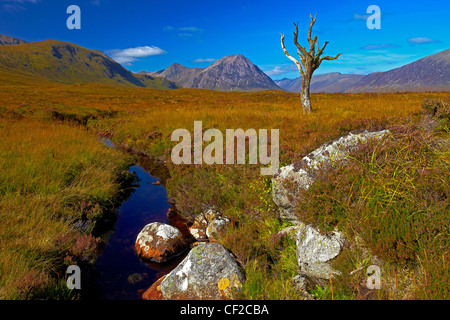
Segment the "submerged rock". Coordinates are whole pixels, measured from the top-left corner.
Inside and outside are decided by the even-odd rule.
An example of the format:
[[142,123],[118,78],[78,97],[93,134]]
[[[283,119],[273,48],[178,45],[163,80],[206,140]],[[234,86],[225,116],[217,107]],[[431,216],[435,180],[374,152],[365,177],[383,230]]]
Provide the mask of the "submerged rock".
[[138,273],[134,273],[134,274],[129,275],[127,279],[127,282],[131,284],[135,284],[140,282],[144,280],[144,276],[142,274]]
[[155,262],[164,262],[171,258],[180,254],[189,248],[189,243],[178,229],[166,224],[158,222],[154,222],[145,226],[138,235],[136,240],[135,247],[137,254],[143,259]]
[[272,196],[273,200],[280,209],[280,217],[285,220],[295,223],[300,223],[293,212],[299,199],[299,193],[300,189],[307,190],[315,180],[319,168],[325,166],[330,166],[333,162],[345,159],[349,156],[350,152],[354,150],[358,144],[365,142],[369,139],[374,138],[379,139],[389,132],[388,130],[373,132],[365,130],[358,132],[354,131],[334,140],[327,142],[303,158],[298,162],[280,168],[277,173],[273,176],[272,183]]
[[243,272],[231,253],[224,247],[217,243],[203,243],[193,248],[188,255],[175,269],[171,271],[161,283],[160,287],[164,299],[170,300],[174,299],[185,300],[209,300],[232,299],[233,290],[240,290],[245,277]]

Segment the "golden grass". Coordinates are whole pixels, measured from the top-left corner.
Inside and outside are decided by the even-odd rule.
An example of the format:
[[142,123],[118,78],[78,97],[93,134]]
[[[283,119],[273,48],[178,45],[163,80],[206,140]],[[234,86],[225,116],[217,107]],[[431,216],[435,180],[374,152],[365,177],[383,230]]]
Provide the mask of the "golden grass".
[[[235,253],[250,275],[248,284],[244,286],[244,298],[264,299],[279,298],[299,298],[288,282],[296,271],[292,258],[293,244],[276,238],[275,233],[284,226],[277,221],[275,207],[271,201],[270,179],[259,175],[259,165],[208,165],[174,166],[170,160],[170,149],[175,143],[170,141],[171,132],[178,128],[185,128],[192,132],[195,119],[202,121],[204,129],[214,127],[221,129],[279,129],[281,166],[296,161],[324,142],[354,129],[380,129],[406,118],[418,119],[422,101],[429,98],[440,99],[447,97],[447,93],[326,94],[312,94],[314,113],[305,116],[301,109],[298,94],[275,91],[247,93],[230,93],[196,89],[154,90],[143,88],[121,88],[104,85],[67,85],[43,82],[26,84],[28,80],[20,77],[11,83],[0,71],[0,101],[1,131],[10,141],[0,147],[3,182],[0,186],[8,191],[0,215],[0,234],[2,245],[3,296],[18,292],[14,287],[13,265],[18,264],[18,274],[33,272],[39,275],[44,265],[53,259],[60,262],[60,256],[40,255],[26,260],[25,248],[38,247],[42,253],[50,251],[52,239],[67,232],[67,226],[55,218],[67,202],[76,207],[84,199],[93,195],[96,200],[107,201],[112,195],[108,168],[100,158],[115,165],[119,162],[117,154],[104,148],[88,133],[82,129],[51,122],[53,110],[67,120],[84,117],[88,129],[111,134],[114,142],[126,144],[159,157],[165,158],[171,177],[167,184],[169,196],[177,201],[177,206],[188,215],[194,215],[209,207],[213,207],[240,222],[239,228],[230,231],[225,240],[225,245]],[[79,172],[76,164],[83,160],[91,164]],[[355,298],[352,294],[334,292],[334,297]],[[161,138],[149,139],[148,132],[161,132]],[[43,235],[30,239],[23,234],[35,234],[36,229]],[[70,186],[61,187],[61,181],[70,181]],[[22,229],[20,222],[12,226],[12,221],[25,221]],[[400,298],[395,294],[385,294],[391,298]],[[329,297],[324,290],[318,296]],[[17,198],[18,190],[26,193]],[[34,120],[13,120],[22,118]]]
[[80,218],[82,214],[93,215],[89,218],[96,219],[95,214],[101,214],[101,210],[85,212],[79,207],[81,203],[108,205],[117,194],[119,186],[116,181],[118,170],[126,170],[126,165],[123,155],[105,147],[83,129],[56,123],[44,123],[31,120],[6,120],[0,118],[0,133],[2,140],[0,147],[0,286],[0,298],[22,298],[29,297],[33,290],[47,285],[63,266],[65,254],[73,243],[57,241],[65,238],[72,241],[77,238],[77,234],[68,223]]

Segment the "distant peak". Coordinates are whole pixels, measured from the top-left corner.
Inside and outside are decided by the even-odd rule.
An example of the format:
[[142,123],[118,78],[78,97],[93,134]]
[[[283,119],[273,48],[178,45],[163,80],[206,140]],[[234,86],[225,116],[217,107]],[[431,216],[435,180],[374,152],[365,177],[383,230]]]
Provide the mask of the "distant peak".
[[1,35],[0,33],[0,45],[18,45],[27,43],[29,42],[5,35]]

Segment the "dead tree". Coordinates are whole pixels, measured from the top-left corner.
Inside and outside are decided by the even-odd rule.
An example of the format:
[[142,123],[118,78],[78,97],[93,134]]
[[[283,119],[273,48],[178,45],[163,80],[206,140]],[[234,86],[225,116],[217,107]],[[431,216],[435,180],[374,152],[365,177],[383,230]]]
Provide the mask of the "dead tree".
[[312,29],[316,19],[317,14],[313,18],[310,14],[310,21],[307,39],[309,44],[309,48],[308,51],[298,43],[298,24],[294,23],[295,28],[294,37],[294,43],[298,48],[297,52],[300,58],[300,62],[290,55],[287,51],[284,44],[284,35],[281,33],[281,46],[286,56],[296,64],[302,77],[300,96],[303,110],[306,114],[312,112],[310,97],[310,86],[313,73],[320,65],[325,60],[336,60],[342,53],[339,54],[334,57],[326,56],[322,56],[324,50],[329,42],[325,41],[324,45],[320,49],[317,39],[317,35],[313,38],[311,38]]

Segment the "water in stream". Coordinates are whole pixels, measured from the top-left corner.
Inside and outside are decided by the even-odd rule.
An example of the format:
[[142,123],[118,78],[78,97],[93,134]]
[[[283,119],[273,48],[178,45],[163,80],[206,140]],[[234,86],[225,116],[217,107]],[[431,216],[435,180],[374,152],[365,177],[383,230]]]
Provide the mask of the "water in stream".
[[[138,258],[134,250],[134,246],[137,235],[146,224],[153,222],[159,222],[168,223],[167,214],[168,210],[171,206],[168,202],[165,186],[152,184],[160,179],[151,175],[139,165],[133,165],[129,170],[137,175],[139,184],[127,200],[122,203],[118,210],[118,214],[113,229],[109,233],[105,247],[95,264],[96,299],[118,299],[122,300],[141,299],[140,291],[147,288],[161,276],[169,272],[174,266],[175,261],[169,264],[161,265],[145,263]],[[104,141],[106,145],[111,146],[110,141]]]

